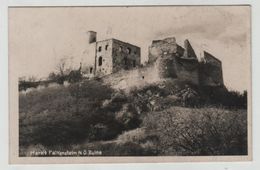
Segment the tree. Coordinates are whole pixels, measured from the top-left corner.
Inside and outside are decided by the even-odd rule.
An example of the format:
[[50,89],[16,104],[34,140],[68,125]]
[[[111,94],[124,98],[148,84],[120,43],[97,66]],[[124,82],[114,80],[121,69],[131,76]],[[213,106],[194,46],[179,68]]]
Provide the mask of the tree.
[[59,61],[56,66],[56,72],[58,73],[54,74],[56,73],[51,73],[51,75],[49,75],[49,78],[55,78],[55,81],[60,84],[63,84],[64,82],[67,78],[72,69],[69,63],[72,62],[68,60],[72,60],[72,57],[65,56],[63,57],[59,60]]
[[60,59],[56,66],[56,69],[59,75],[60,74],[62,76],[64,76],[65,69],[67,65],[67,61],[68,59],[65,55],[64,57]]
[[57,74],[56,74],[53,72],[51,72],[48,77],[48,79],[52,81],[56,81],[57,79]]
[[78,70],[74,70],[70,71],[69,75],[68,76],[68,81],[71,83],[79,82],[82,78],[81,70],[82,66],[82,63],[80,63],[80,66]]
[[36,82],[37,79],[36,76],[34,76],[32,75],[28,77],[28,82]]

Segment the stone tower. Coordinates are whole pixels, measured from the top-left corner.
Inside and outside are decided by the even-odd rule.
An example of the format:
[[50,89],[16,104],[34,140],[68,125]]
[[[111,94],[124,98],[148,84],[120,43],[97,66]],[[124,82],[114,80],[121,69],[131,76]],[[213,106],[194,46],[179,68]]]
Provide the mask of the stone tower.
[[97,33],[94,31],[87,31],[87,39],[86,46],[84,52],[84,57],[82,60],[82,73],[84,77],[101,77],[105,75],[111,74],[121,70],[133,69],[141,65],[140,47],[134,45],[129,43],[118,40],[113,38],[97,41]]
[[97,33],[93,31],[88,31],[87,34],[87,39],[89,44],[96,42],[96,37]]

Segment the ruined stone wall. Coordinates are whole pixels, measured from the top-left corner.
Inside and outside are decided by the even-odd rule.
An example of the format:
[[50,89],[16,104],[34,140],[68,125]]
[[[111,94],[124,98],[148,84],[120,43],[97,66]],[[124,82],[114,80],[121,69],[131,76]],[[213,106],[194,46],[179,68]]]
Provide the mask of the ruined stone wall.
[[194,84],[199,84],[199,77],[198,60],[196,55],[191,45],[187,39],[184,43],[185,47],[186,48],[183,48],[177,44],[175,38],[165,38],[167,39],[153,41],[151,46],[149,48],[149,62],[147,63],[152,63],[156,62],[158,68],[159,74],[161,78],[177,78],[181,80],[190,82]]
[[135,68],[141,65],[141,61],[140,48],[136,46],[114,39],[112,39],[112,45],[113,51],[112,49],[113,67],[113,73],[118,71],[122,69],[126,70]]
[[96,43],[90,43],[92,44],[87,44],[86,48],[83,53],[81,61],[82,63],[82,68],[81,70],[84,77],[93,77],[94,75],[95,62],[96,48]]
[[[166,55],[162,60],[162,58],[153,63],[146,66],[130,70],[121,70],[115,73],[103,77],[103,81],[107,84],[111,85],[113,88],[118,89],[129,90],[132,88],[136,87],[138,88],[143,87],[152,83],[157,83],[169,78],[175,79],[178,78],[179,80],[186,81],[190,82],[194,84],[199,84],[198,67],[198,63],[195,61],[180,61],[175,57],[171,55]],[[185,68],[189,66],[189,69]]]
[[170,54],[175,54],[177,56],[182,56],[184,52],[184,49],[176,43],[176,41],[174,37],[170,37],[172,38],[167,38],[163,40],[154,40],[149,48],[149,51],[148,58],[149,56],[148,63],[152,63],[156,61],[157,59],[163,55]]
[[162,78],[177,78],[176,69],[174,64],[175,58],[174,60],[175,55],[173,54],[163,54],[162,56],[157,59],[155,63],[157,68],[155,69],[158,69],[159,75]]
[[197,59],[187,59],[176,57],[174,59],[174,66],[177,77],[179,79],[183,81],[187,81],[198,85],[199,83],[199,64]]
[[84,67],[83,67],[82,71],[83,75],[86,75],[86,77],[92,77],[91,75],[98,77],[102,77],[102,76],[117,72],[118,71],[122,69],[126,70],[135,68],[141,65],[141,63],[140,48],[136,46],[114,39],[109,39],[107,40],[99,41],[94,43],[88,44],[88,46],[86,50],[85,51],[85,60],[88,59],[88,60],[92,59],[92,61],[90,62],[85,62],[89,64],[83,64]]
[[200,81],[201,85],[208,86],[219,86],[224,84],[223,81],[222,65],[221,61],[216,58],[207,52],[204,52],[204,59],[200,64]]
[[157,59],[155,66],[156,66],[155,69],[158,69],[158,73],[161,79],[162,78],[177,78],[180,80],[189,82],[195,84],[199,85],[199,64],[197,59],[190,59],[182,58],[178,57],[173,54],[166,54],[168,55],[163,55],[163,56]]
[[113,41],[110,39],[111,40],[106,40],[97,42],[96,45],[96,61],[95,76],[99,76],[98,77],[105,75],[110,74],[113,72],[112,49],[113,49],[112,45]]
[[105,83],[109,84],[113,87],[119,89],[128,89],[132,87],[138,87],[161,81],[170,78],[177,79],[199,85],[205,85],[210,86],[223,85],[222,65],[220,61],[210,54],[204,51],[204,61],[199,63],[196,55],[191,45],[188,40],[184,40],[184,48],[178,45],[174,37],[170,37],[162,40],[155,40],[149,48],[149,56],[148,65],[142,67],[141,64],[140,48],[136,46],[114,39],[100,41],[96,43],[95,58],[95,63],[87,69],[92,73],[92,67],[94,64],[94,74],[99,77],[104,76],[103,79]]
[[158,82],[162,80],[160,76],[157,68],[158,68],[156,64],[151,64],[151,65],[143,67],[130,70],[121,70],[115,73],[103,77],[103,81],[107,84],[111,85],[113,88],[118,89],[129,90],[134,87],[141,87],[154,83]]
[[197,59],[197,57],[189,41],[186,39],[184,42],[184,50],[185,48],[183,56],[185,58],[192,58]]

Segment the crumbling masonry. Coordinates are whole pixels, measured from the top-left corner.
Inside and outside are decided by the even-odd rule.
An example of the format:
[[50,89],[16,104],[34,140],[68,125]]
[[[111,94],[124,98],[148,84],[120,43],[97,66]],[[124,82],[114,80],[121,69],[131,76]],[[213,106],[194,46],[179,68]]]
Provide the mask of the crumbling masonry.
[[204,56],[201,61],[199,61],[188,39],[184,41],[184,47],[182,47],[176,43],[176,39],[174,37],[166,38],[162,40],[154,40],[149,48],[149,56],[148,63],[142,67],[141,63],[140,48],[134,45],[115,39],[110,39],[96,42],[96,33],[91,30],[88,34],[88,57],[93,57],[95,58],[92,63],[83,69],[83,75],[86,75],[90,77],[101,77],[105,80],[120,86],[122,83],[122,87],[127,86],[151,83],[167,78],[177,79],[189,82],[197,85],[210,86],[219,86],[223,85],[222,65],[221,61],[216,58],[212,55],[205,51],[204,52]]
[[191,82],[194,84],[208,86],[218,86],[223,85],[222,65],[221,61],[216,58],[212,55],[205,51],[204,52],[204,56],[200,62],[199,62],[197,57],[191,45],[188,40],[184,40],[184,48],[178,45],[174,37],[168,38],[161,40],[157,40],[153,41],[151,46],[149,48],[149,59],[148,64],[153,64],[157,63],[159,71],[160,77],[167,78],[176,78],[182,80]]

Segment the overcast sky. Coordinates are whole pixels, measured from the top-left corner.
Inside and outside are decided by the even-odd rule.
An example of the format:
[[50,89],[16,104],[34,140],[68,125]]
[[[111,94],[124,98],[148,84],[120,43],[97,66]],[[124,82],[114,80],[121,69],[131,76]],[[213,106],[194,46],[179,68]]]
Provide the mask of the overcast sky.
[[206,50],[222,61],[224,81],[227,87],[233,89],[241,91],[248,88],[250,75],[250,64],[251,60],[250,53],[250,8],[247,6],[205,6],[183,7],[177,7],[75,7],[15,8],[9,8],[9,57],[15,58],[15,63],[11,63],[19,73],[19,76],[25,76],[34,75],[38,77],[45,77],[56,68],[54,67],[62,56],[73,56],[75,65],[83,55],[84,50],[87,45],[86,32],[92,30],[97,32],[97,41],[109,38],[114,38],[134,44],[141,47],[141,53],[143,61],[147,60],[148,47],[154,39],[161,39],[174,36],[179,45],[183,46],[183,41],[188,38],[198,57],[200,57],[202,50]]

